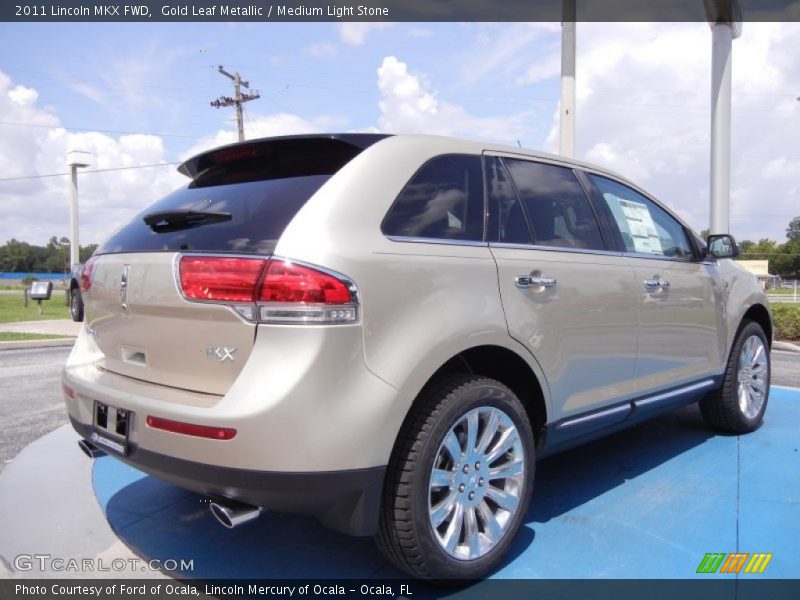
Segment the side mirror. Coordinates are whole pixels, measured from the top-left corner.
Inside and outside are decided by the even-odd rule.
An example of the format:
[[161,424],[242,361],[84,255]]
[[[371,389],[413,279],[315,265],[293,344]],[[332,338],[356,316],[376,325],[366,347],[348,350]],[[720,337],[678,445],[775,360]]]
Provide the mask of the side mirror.
[[708,256],[716,259],[731,258],[737,257],[740,253],[739,248],[734,238],[728,234],[716,234],[708,236],[707,245],[707,252]]

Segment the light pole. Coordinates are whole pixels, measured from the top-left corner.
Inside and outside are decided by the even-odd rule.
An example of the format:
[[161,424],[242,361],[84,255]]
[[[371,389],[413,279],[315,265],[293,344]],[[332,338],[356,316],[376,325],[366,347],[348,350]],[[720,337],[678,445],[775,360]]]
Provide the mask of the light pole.
[[70,269],[73,269],[80,262],[79,249],[78,198],[77,169],[90,166],[88,161],[90,154],[84,151],[73,150],[67,153],[67,163],[70,169],[71,177],[71,183],[70,228],[71,232],[70,243]]
[[712,32],[711,125],[710,170],[710,234],[730,234],[730,158],[732,41],[741,34],[741,7],[738,0],[707,0],[706,5],[707,15]]

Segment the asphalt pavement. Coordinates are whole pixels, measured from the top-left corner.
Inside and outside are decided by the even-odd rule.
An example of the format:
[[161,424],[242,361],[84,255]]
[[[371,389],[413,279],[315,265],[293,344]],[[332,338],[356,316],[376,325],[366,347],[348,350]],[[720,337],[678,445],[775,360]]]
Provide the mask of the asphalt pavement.
[[0,350],[0,470],[26,446],[30,443],[67,422],[67,417],[60,384],[60,371],[70,351],[68,347],[9,350]]
[[800,353],[777,350],[772,351],[772,384],[775,385],[800,388]]

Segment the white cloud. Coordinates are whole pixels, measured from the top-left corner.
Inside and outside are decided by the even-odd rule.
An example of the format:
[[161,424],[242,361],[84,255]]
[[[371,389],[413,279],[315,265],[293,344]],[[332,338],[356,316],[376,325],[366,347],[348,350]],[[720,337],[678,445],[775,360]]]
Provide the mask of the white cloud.
[[[327,116],[316,117],[309,120],[297,115],[289,113],[281,113],[270,115],[250,115],[245,122],[245,129],[246,139],[254,139],[273,136],[328,132],[345,128],[346,123],[342,120]],[[219,146],[239,141],[236,129],[222,129],[212,136],[206,138],[183,153],[180,158],[187,159],[203,151]]]
[[[706,24],[588,23],[578,25],[577,88],[577,155],[610,168],[638,182],[673,207],[698,230],[707,227],[709,216],[709,189],[711,34]],[[797,167],[796,140],[800,139],[800,104],[795,100],[800,72],[800,57],[795,50],[800,28],[797,23],[745,23],[742,36],[733,43],[733,96],[731,201],[732,231],[739,239],[769,237],[783,242],[786,223],[800,212],[800,197],[796,180],[780,175]],[[558,136],[558,122],[556,110],[547,146],[550,151],[556,151]]]
[[105,94],[98,89],[82,82],[71,82],[67,85],[74,91],[86,97],[96,103],[100,104],[106,101]]
[[[160,137],[145,135],[126,135],[115,138],[98,132],[70,133],[61,127],[58,118],[36,106],[36,91],[20,85],[14,86],[8,76],[0,72],[0,111],[4,121],[37,125],[41,127],[3,125],[0,140],[0,170],[3,179],[67,172],[66,152],[73,149],[90,151],[91,170],[160,163],[165,162],[165,150]],[[175,172],[174,165],[154,168],[81,174],[79,178],[81,244],[100,242],[142,208],[179,185],[183,178]],[[69,237],[69,196],[68,177],[61,176],[0,182],[0,244],[13,237],[33,243],[45,243],[52,235]]]
[[[493,81],[505,76],[510,85],[516,79],[513,75],[524,69],[534,72],[538,69],[544,78],[557,75],[558,69],[553,71],[550,65],[556,61],[560,69],[560,46],[551,44],[543,51],[538,47],[533,50],[529,47],[561,30],[560,25],[552,23],[516,23],[511,25],[505,24],[480,25],[481,29],[475,35],[476,46],[468,52],[468,57],[463,62],[462,79],[470,84],[490,75]],[[534,82],[525,80],[525,76],[517,76],[517,84]],[[541,65],[547,65],[543,71]]]
[[535,61],[527,68],[523,74],[516,77],[515,82],[518,85],[528,85],[537,83],[555,77],[560,76],[561,63],[560,56],[560,50],[549,52]]
[[8,91],[8,96],[12,102],[22,106],[28,105],[34,103],[38,97],[38,93],[33,89],[18,84],[16,87]]
[[378,85],[381,96],[379,125],[381,130],[394,133],[427,133],[443,135],[452,135],[513,143],[525,135],[529,128],[526,124],[528,113],[494,116],[474,116],[461,106],[439,99],[422,77],[411,73],[407,64],[392,56],[384,57],[378,72]]
[[369,33],[385,29],[391,27],[393,23],[381,22],[346,22],[338,24],[338,29],[341,40],[346,44],[351,45],[362,45]]

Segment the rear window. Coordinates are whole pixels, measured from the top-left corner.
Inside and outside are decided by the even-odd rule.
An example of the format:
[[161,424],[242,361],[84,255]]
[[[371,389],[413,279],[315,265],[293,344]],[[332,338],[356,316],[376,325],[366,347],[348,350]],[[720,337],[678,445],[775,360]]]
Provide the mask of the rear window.
[[[271,254],[286,226],[314,193],[369,143],[359,146],[333,139],[276,139],[216,150],[191,160],[180,169],[193,175],[193,182],[151,205],[97,249],[96,254],[157,251],[188,251]],[[177,226],[149,226],[144,219],[157,213],[176,213]],[[184,211],[212,215],[223,215],[225,219],[209,219],[194,223],[180,222],[180,213]]]

